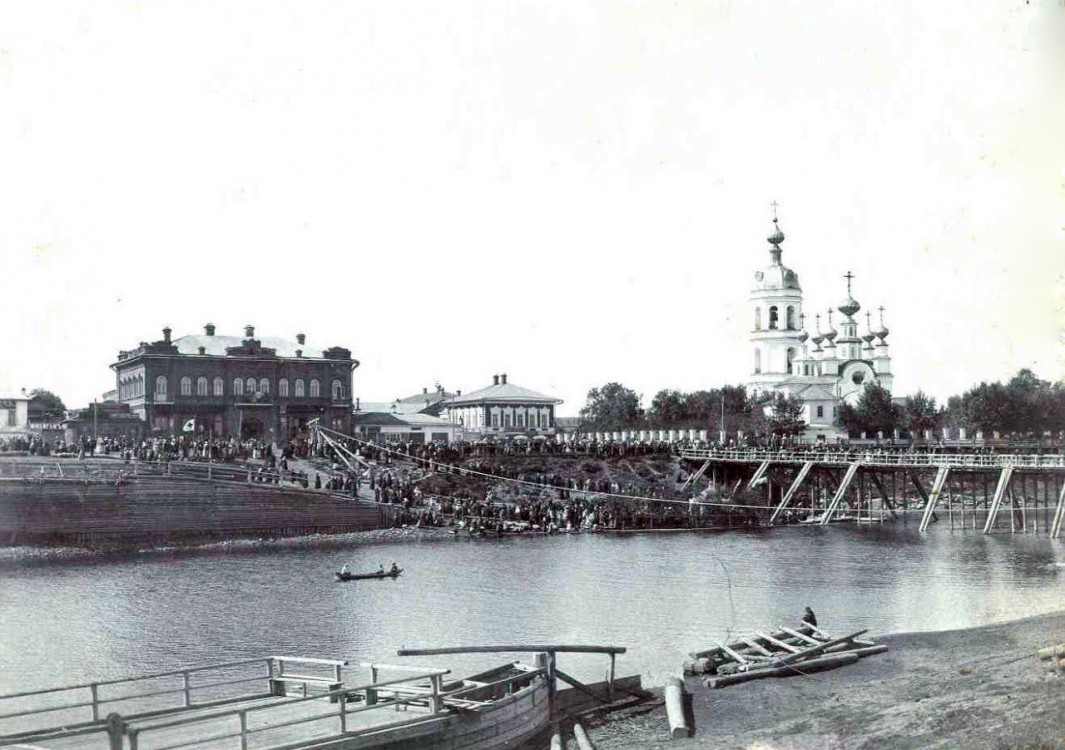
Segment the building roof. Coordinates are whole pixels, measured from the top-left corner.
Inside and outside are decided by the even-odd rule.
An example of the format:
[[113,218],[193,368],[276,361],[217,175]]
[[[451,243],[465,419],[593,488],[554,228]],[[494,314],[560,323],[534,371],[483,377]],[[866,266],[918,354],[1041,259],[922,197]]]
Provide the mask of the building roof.
[[[174,339],[171,343],[178,348],[179,354],[190,355],[197,355],[201,346],[205,348],[205,354],[215,356],[225,356],[227,347],[241,347],[246,337],[236,336],[196,334],[184,336]],[[275,349],[278,357],[296,358],[296,350],[302,350],[303,358],[323,358],[323,353],[321,349],[300,344],[294,341],[276,337],[264,337],[257,339],[264,348]]]
[[562,400],[549,396],[509,383],[499,383],[452,399],[447,403],[454,406],[481,403],[509,403],[516,402],[525,403],[562,404]]
[[361,409],[353,415],[353,423],[357,425],[407,425],[417,427],[438,427],[442,428],[453,426],[450,422],[441,418],[416,412],[408,413],[396,413],[386,410],[369,411]]
[[13,400],[28,401],[32,398],[24,394],[8,394],[0,391],[0,400]]

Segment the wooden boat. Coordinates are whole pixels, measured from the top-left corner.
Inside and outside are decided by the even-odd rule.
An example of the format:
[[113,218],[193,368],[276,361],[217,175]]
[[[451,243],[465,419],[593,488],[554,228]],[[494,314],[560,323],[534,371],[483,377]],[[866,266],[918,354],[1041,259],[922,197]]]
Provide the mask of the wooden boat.
[[[34,728],[0,725],[0,746],[15,743],[54,747],[50,742],[61,739],[68,750],[88,750],[108,744],[116,748],[202,746],[229,737],[235,746],[268,746],[277,750],[505,750],[539,739],[561,712],[576,714],[586,710],[587,702],[608,711],[615,696],[638,701],[643,697],[639,677],[613,678],[613,656],[624,649],[616,647],[547,646],[551,651],[537,652],[532,664],[513,661],[462,679],[449,679],[449,670],[364,662],[360,667],[369,671],[368,678],[349,679],[342,671],[349,663],[344,660],[280,656],[267,657],[268,675],[261,675],[262,658],[113,681],[123,685],[127,713],[103,715],[98,683],[0,696],[0,709],[8,698],[39,707],[7,714],[19,722],[37,723]],[[224,687],[237,693],[201,702],[195,699],[177,708],[143,701],[160,694],[157,680],[193,672],[204,682],[192,690]],[[556,668],[555,651],[588,652],[611,654],[610,680],[583,686]],[[533,651],[534,646],[438,649],[446,653]],[[258,673],[251,681],[265,680],[266,691],[231,676],[236,667]],[[66,695],[58,709],[81,712],[56,717],[56,694]],[[572,683],[580,689],[557,690],[557,679]],[[163,693],[187,693],[189,687],[180,685]],[[91,686],[91,703],[78,696]],[[246,722],[245,715],[254,710],[256,723]],[[140,703],[128,704],[141,691]]]
[[400,568],[394,571],[380,571],[372,573],[353,573],[335,572],[336,581],[345,581],[371,579],[394,578],[398,577],[404,570]]

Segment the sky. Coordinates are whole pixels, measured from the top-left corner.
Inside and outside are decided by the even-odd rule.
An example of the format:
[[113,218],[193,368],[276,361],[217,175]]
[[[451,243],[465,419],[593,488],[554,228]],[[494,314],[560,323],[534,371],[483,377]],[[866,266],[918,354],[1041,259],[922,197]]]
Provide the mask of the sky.
[[345,345],[360,362],[352,390],[365,401],[386,401],[441,384],[468,392],[490,384],[493,376],[565,399],[559,414],[576,414],[590,388],[617,380],[650,400],[660,388],[691,390],[744,382],[752,367],[749,293],[755,270],[767,264],[773,201],[778,202],[785,263],[800,274],[808,315],[841,303],[849,270],[863,311],[884,305],[898,395],[922,389],[942,400],[982,380],[1006,379],[1024,366],[1053,381],[1065,375],[1065,96],[1065,4],[1058,0],[839,2],[597,2],[406,2],[21,2],[0,0],[0,392],[43,386],[77,407],[113,388],[116,353],[163,334],[200,333],[205,322],[236,336],[250,322],[263,337],[306,333],[311,346]]

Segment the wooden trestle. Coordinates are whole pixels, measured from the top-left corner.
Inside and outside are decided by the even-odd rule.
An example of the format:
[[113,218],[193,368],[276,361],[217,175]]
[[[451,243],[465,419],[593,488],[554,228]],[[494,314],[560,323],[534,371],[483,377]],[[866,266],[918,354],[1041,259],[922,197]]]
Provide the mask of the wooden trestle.
[[696,496],[712,475],[715,486],[740,488],[729,500],[761,516],[758,507],[765,507],[764,522],[770,525],[800,521],[823,525],[842,521],[864,523],[898,520],[906,524],[917,511],[920,532],[927,532],[934,523],[956,530],[973,529],[988,534],[1005,530],[1015,533],[1045,533],[1057,540],[1065,523],[1065,455],[962,454],[735,450],[686,450],[680,455],[693,471],[684,489]]

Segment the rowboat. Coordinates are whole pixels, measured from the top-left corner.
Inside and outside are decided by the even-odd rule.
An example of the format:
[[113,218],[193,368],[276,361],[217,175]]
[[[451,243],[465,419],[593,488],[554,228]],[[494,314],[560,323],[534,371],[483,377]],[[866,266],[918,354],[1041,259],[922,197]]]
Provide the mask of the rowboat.
[[380,571],[372,573],[355,573],[335,572],[336,581],[345,581],[371,579],[396,578],[402,573],[403,569],[400,568],[394,571]]

